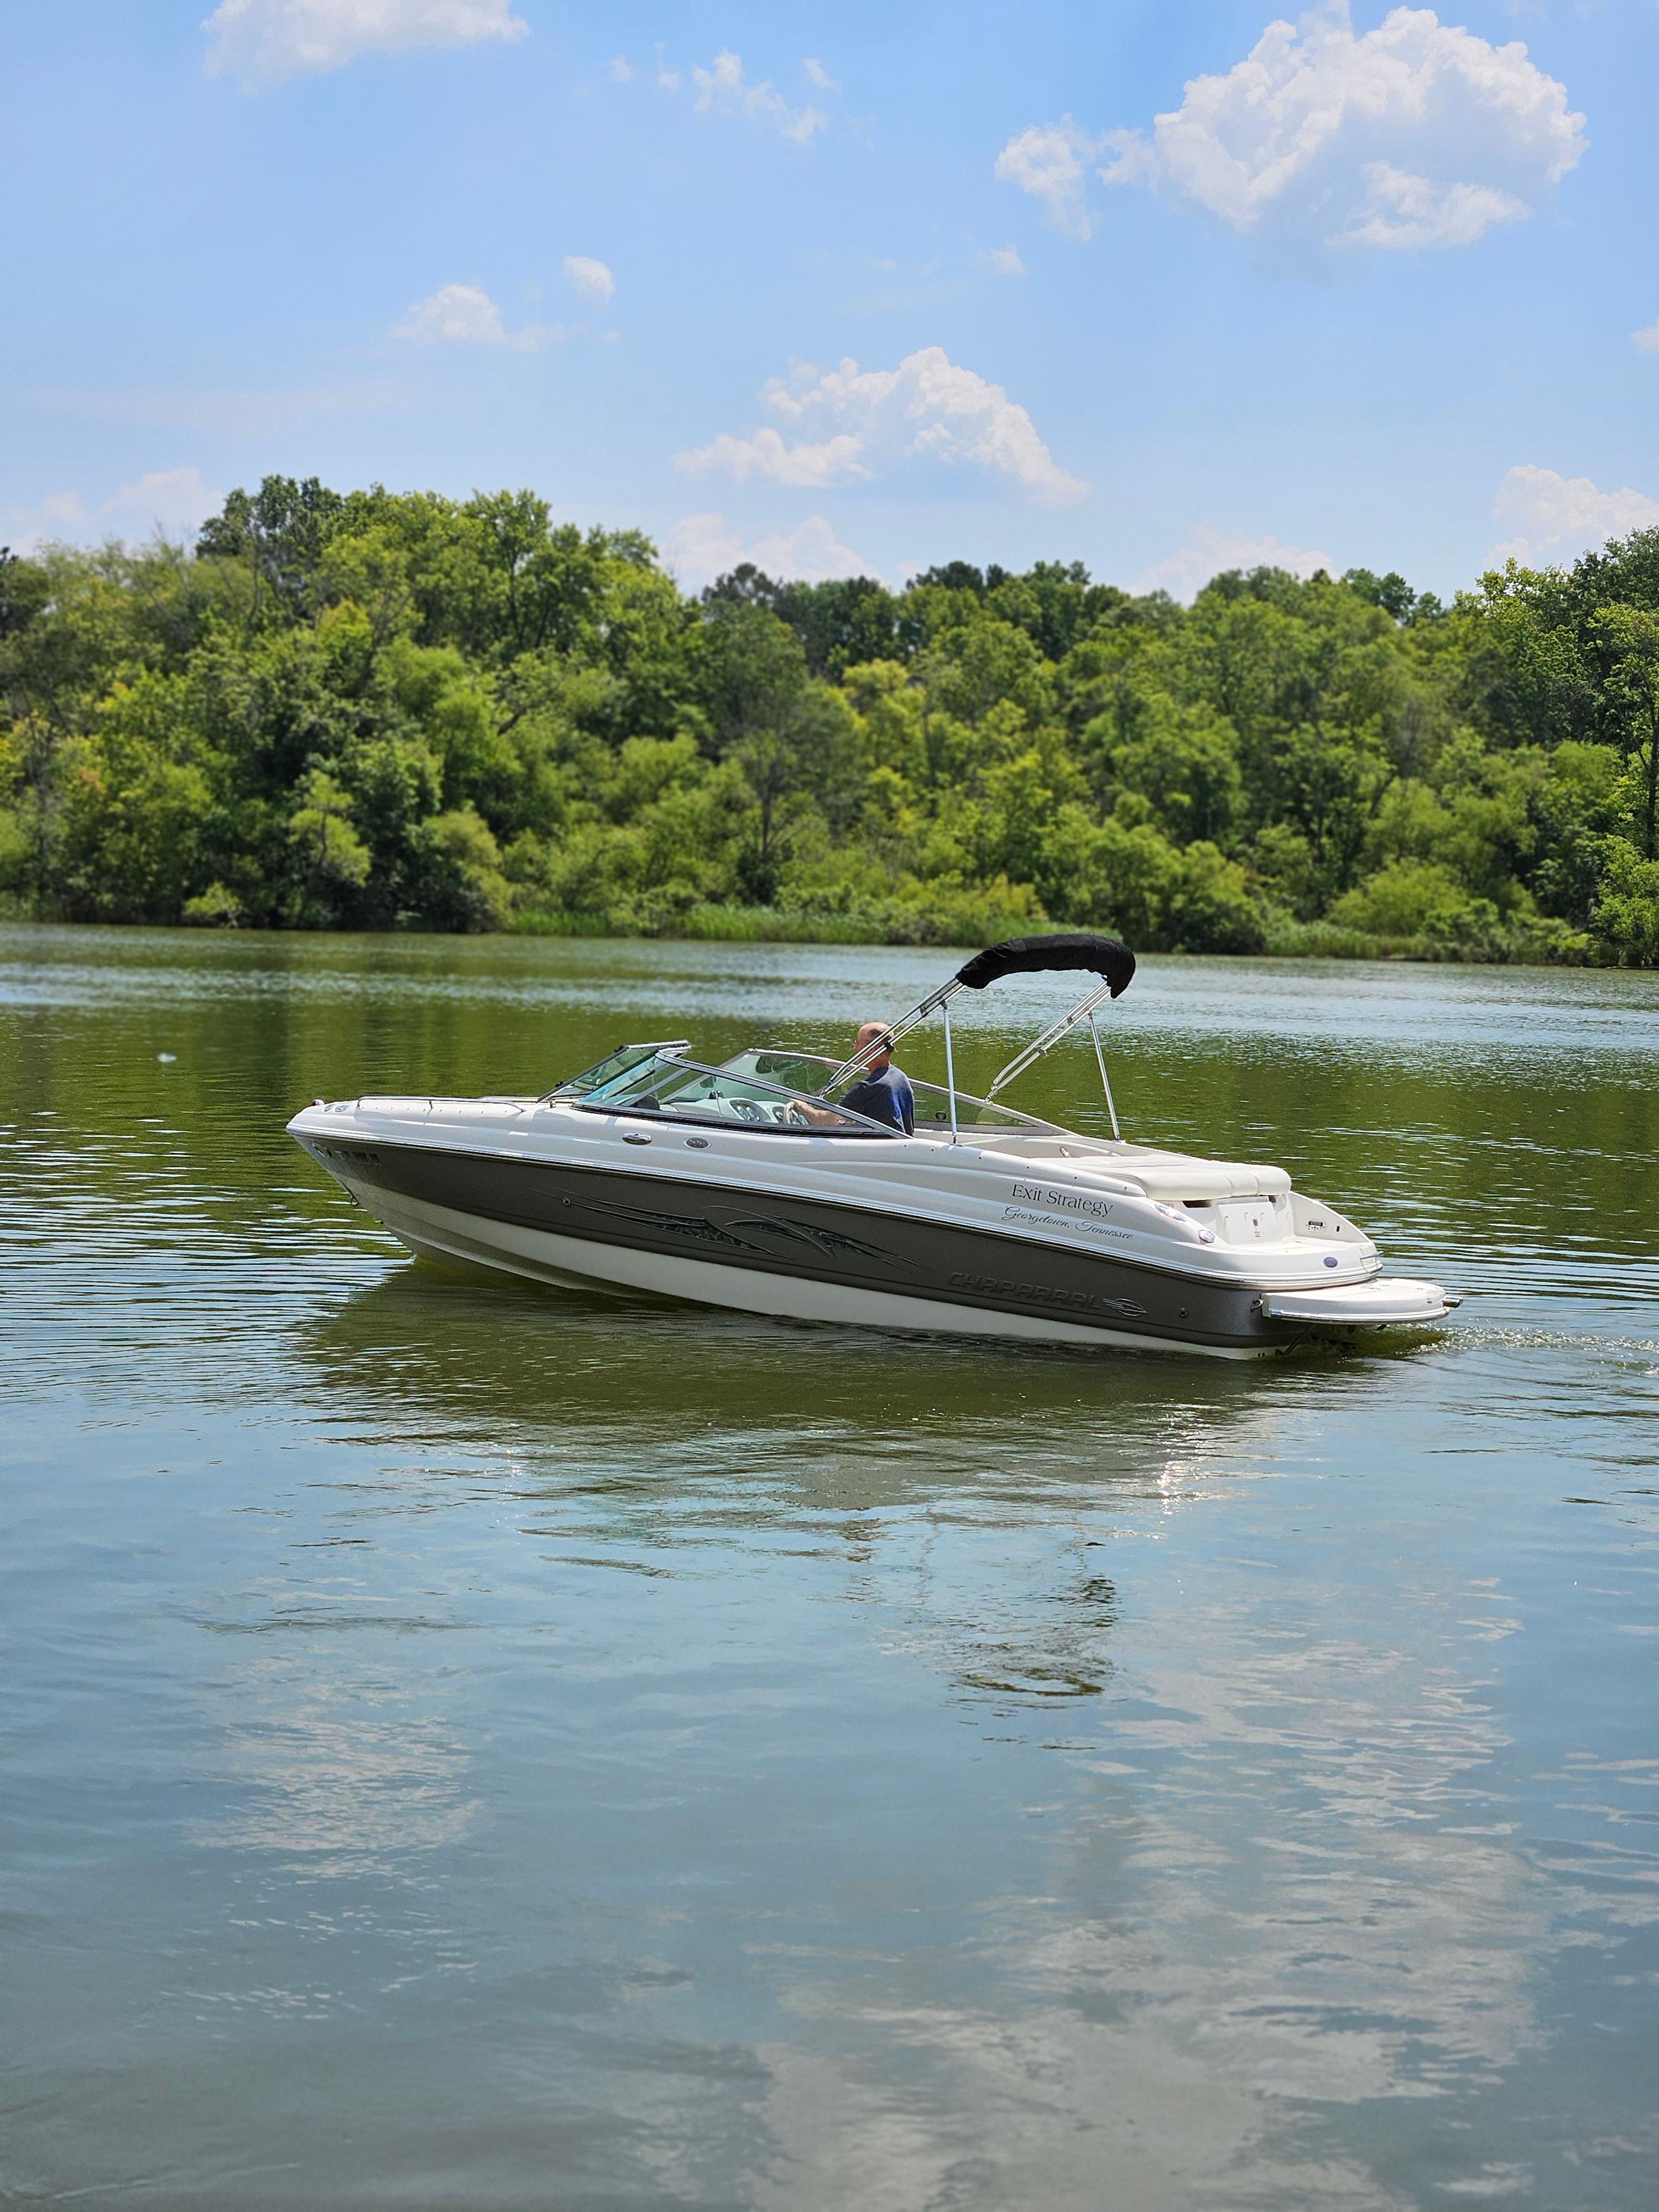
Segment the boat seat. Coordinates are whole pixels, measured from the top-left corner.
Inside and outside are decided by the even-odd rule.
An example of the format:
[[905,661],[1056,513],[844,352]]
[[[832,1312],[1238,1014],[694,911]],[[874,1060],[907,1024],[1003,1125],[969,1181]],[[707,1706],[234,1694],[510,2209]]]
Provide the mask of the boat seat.
[[1040,1137],[1022,1135],[986,1145],[984,1150],[1004,1158],[1033,1161],[1061,1160],[1085,1174],[1095,1171],[1119,1184],[1133,1183],[1155,1201],[1212,1203],[1224,1200],[1271,1196],[1291,1191],[1291,1176],[1277,1166],[1220,1162],[1127,1143],[1078,1137]]
[[1278,1167],[1197,1158],[1172,1152],[1129,1151],[1113,1157],[1109,1166],[1112,1177],[1138,1184],[1152,1200],[1170,1203],[1213,1202],[1289,1194],[1292,1187],[1289,1173]]

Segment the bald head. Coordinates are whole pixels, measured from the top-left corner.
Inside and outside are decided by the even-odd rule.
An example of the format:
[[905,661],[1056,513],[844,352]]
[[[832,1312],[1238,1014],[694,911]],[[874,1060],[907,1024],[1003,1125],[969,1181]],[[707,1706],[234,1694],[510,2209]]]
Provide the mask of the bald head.
[[[873,1072],[879,1072],[886,1066],[890,1058],[890,1033],[887,1025],[878,1022],[866,1022],[860,1026],[857,1034],[855,1050],[858,1057]],[[877,1047],[875,1050],[866,1050],[872,1046]]]

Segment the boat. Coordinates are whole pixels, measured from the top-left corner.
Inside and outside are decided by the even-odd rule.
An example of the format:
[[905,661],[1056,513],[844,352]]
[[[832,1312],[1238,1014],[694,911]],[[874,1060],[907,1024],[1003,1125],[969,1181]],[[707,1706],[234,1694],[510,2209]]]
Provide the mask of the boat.
[[[1371,1238],[1329,1204],[1298,1194],[1282,1168],[1198,1158],[1121,1136],[1099,1020],[1134,976],[1134,954],[1115,938],[1069,933],[1012,939],[980,952],[848,1060],[764,1046],[714,1063],[696,1059],[687,1038],[629,1042],[538,1097],[370,1096],[308,1105],[288,1126],[311,1158],[416,1255],[588,1291],[652,1296],[798,1321],[1101,1346],[1166,1349],[1240,1358],[1280,1353],[1319,1334],[1343,1338],[1438,1321],[1461,1302],[1435,1282],[1388,1278]],[[1051,972],[1091,977],[1084,996],[1031,1040],[978,1097],[957,1087],[951,1004],[1011,975]],[[1011,1108],[1000,1094],[1064,1040],[1087,1030],[1112,1135],[1085,1134]],[[937,1015],[943,1023],[946,1084],[914,1083],[914,1130],[854,1105],[899,1040]]]

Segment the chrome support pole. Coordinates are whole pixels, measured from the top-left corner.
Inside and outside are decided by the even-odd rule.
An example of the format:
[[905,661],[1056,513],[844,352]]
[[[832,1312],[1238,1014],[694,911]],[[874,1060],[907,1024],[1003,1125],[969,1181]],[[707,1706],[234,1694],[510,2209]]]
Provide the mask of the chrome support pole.
[[1088,1018],[1103,1087],[1114,1139],[1121,1141],[1121,1133],[1110,1085],[1103,1057],[1103,1051],[1095,1015],[1091,1011]]
[[959,1141],[957,1093],[955,1085],[951,1030],[948,1003],[943,1008],[944,1035],[952,1146],[956,1146]]
[[1091,1016],[1094,1009],[1110,996],[1109,986],[1103,983],[1042,1032],[998,1074],[985,1094],[988,1100],[994,1100],[1000,1090],[1060,1042],[1080,1022]]

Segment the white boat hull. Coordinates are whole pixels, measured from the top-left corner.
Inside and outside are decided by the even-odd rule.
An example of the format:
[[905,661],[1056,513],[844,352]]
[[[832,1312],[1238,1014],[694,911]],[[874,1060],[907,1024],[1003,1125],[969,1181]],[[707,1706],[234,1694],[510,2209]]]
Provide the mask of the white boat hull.
[[568,1288],[645,1295],[738,1310],[777,1319],[1009,1340],[1188,1352],[1234,1360],[1277,1357],[1291,1347],[1284,1342],[1241,1347],[1163,1338],[994,1310],[719,1264],[683,1256],[598,1243],[478,1217],[409,1198],[391,1202],[376,1192],[371,1207],[376,1218],[419,1256],[437,1261],[459,1261]]
[[308,1108],[289,1127],[301,1143],[362,1206],[413,1249],[556,1284],[654,1296],[803,1321],[1022,1340],[1198,1352],[1228,1358],[1269,1357],[1319,1334],[1437,1320],[1453,1301],[1434,1284],[1373,1285],[1381,1264],[1374,1245],[1342,1217],[1291,1192],[1283,1171],[1044,1133],[957,1146],[939,1135],[884,1140],[662,1121],[527,1100],[367,1099]]

